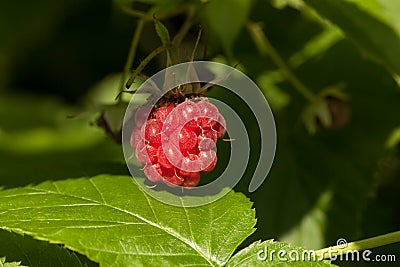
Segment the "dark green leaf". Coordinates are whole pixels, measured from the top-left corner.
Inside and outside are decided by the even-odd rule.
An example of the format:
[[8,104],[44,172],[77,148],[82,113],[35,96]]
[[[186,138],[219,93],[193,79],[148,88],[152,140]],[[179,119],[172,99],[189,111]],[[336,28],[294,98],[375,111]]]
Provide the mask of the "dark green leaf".
[[[71,252],[66,249],[54,244],[49,244],[48,242],[36,240],[28,236],[23,236],[6,231],[0,230],[0,251],[3,255],[7,256],[7,260],[12,261],[21,261],[21,264],[33,267],[52,266],[62,266],[75,267],[88,266],[85,264],[83,265],[75,253]],[[91,266],[95,266],[95,263],[91,263]]]
[[[326,1],[315,0],[304,0],[319,12],[323,16],[339,26],[344,31],[347,36],[353,40],[364,53],[374,60],[385,66],[391,71],[400,74],[400,68],[400,40],[399,33],[394,24],[389,24],[387,20],[383,19],[386,15],[383,8],[377,10],[370,8],[368,10],[362,2],[372,2],[369,1],[326,0]],[[375,2],[375,8],[381,6]]]
[[219,40],[226,52],[230,53],[234,42],[235,41],[247,18],[251,7],[251,1],[245,0],[219,0],[215,1],[210,1],[206,3],[203,12],[202,12],[204,24],[209,27],[213,34],[215,38]]
[[[331,77],[348,84],[344,92],[350,97],[347,103],[351,111],[350,123],[339,129],[333,130],[322,129],[318,134],[311,136],[305,131],[298,114],[306,104],[292,94],[292,101],[283,111],[275,114],[279,138],[275,162],[270,174],[262,187],[252,196],[258,213],[258,220],[261,226],[256,233],[257,238],[272,236],[282,241],[286,241],[310,248],[321,248],[326,245],[335,244],[337,239],[341,237],[355,240],[359,238],[362,209],[375,186],[374,175],[379,160],[386,154],[385,145],[387,138],[394,127],[398,126],[398,117],[392,115],[400,112],[400,96],[390,76],[378,65],[367,60],[362,60],[348,41],[342,41],[340,45],[327,52],[325,56],[313,65],[309,62],[302,66],[302,76],[306,83],[319,89],[334,83]],[[291,92],[292,88],[287,88],[287,92]],[[337,218],[347,218],[344,220],[337,220]],[[274,203],[266,206],[265,203]]]

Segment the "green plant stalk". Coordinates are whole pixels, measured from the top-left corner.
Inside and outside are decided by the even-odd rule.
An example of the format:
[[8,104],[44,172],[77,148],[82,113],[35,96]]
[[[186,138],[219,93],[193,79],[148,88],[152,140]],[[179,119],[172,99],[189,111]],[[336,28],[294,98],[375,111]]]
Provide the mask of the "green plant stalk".
[[[136,17],[147,22],[153,20],[153,14],[149,14],[145,12],[132,9],[133,8],[125,7],[121,7],[121,10],[125,13],[134,17]],[[187,5],[179,5],[181,6],[177,7],[170,11],[163,13],[157,13],[157,18],[161,20],[176,16],[184,12],[188,7]]]
[[307,99],[311,102],[314,102],[317,98],[317,96],[299,80],[272,45],[262,30],[259,24],[252,22],[247,22],[246,25],[249,31],[252,38],[261,54],[264,55],[268,55],[277,66],[283,74],[297,91]]
[[[122,92],[124,89],[124,84],[128,75],[129,75],[131,69],[133,64],[134,58],[135,58],[138,45],[141,35],[142,34],[145,21],[142,19],[140,19],[137,24],[131,44],[129,51],[128,56],[123,72],[121,76],[119,87],[119,92]],[[119,96],[118,101],[122,101],[122,97],[121,99]]]
[[[137,76],[152,59],[156,56],[164,51],[173,47],[178,47],[182,42],[184,37],[187,33],[193,24],[193,20],[195,12],[194,8],[190,6],[188,7],[185,6],[175,10],[175,11],[170,14],[165,14],[159,17],[164,17],[166,15],[177,14],[181,13],[183,9],[181,8],[188,9],[188,16],[185,22],[173,40],[172,43],[166,44],[156,49],[146,57],[134,71],[129,79],[125,84],[125,88],[129,89]],[[143,29],[144,23],[150,19],[149,15],[145,13],[127,8],[121,8],[126,11],[132,12],[136,15],[141,18],[139,21],[135,31],[128,57],[120,83],[120,93],[124,91],[124,84],[127,76],[132,68],[132,66],[136,53],[137,46]],[[168,54],[168,60],[171,65],[171,57],[169,52]],[[122,99],[118,96],[119,102]],[[151,17],[152,21],[155,17]]]
[[325,259],[331,256],[338,256],[344,254],[349,251],[353,251],[355,250],[359,251],[377,247],[386,245],[394,243],[400,242],[400,231],[390,233],[370,238],[353,242],[348,243],[345,248],[340,248],[340,246],[335,246],[327,248],[316,251],[316,256],[319,258],[323,257]]
[[140,64],[133,72],[131,76],[125,85],[126,89],[129,89],[137,76],[139,75],[144,68],[154,57],[163,52],[167,49],[170,49],[172,46],[172,44],[167,44],[159,47],[152,51]]
[[399,75],[395,73],[392,74],[393,78],[400,89],[400,75]]

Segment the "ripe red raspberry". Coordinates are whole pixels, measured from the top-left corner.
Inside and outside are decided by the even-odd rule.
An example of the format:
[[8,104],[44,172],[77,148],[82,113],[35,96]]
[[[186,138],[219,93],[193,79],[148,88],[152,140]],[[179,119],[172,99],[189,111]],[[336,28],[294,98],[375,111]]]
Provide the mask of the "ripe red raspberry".
[[[226,122],[216,107],[205,98],[194,98],[181,100],[177,98],[160,101],[154,108],[147,106],[138,109],[135,115],[136,126],[131,135],[131,146],[136,149],[135,155],[138,160],[145,165],[144,172],[148,179],[153,182],[162,182],[172,187],[180,185],[184,187],[194,187],[200,182],[200,172],[210,172],[215,168],[217,161],[217,156],[214,150],[218,138],[222,137],[225,133]],[[151,114],[145,119],[144,116],[149,113]]]

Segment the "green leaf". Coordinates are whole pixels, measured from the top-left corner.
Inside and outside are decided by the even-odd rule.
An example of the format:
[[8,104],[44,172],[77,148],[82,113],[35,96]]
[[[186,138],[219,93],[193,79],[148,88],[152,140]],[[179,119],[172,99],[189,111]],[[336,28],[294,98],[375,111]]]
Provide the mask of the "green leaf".
[[245,0],[215,0],[206,3],[202,13],[203,21],[206,26],[210,29],[215,38],[219,39],[220,42],[225,51],[229,55],[232,51],[232,46],[244,24],[249,14],[251,6],[251,1]]
[[304,240],[307,239],[307,248],[312,249],[325,247],[325,241],[323,237],[326,229],[325,226],[328,220],[326,213],[329,210],[333,195],[332,190],[325,190],[327,191],[320,195],[315,205],[310,210],[307,214],[306,213],[298,224],[293,228],[289,231],[282,235],[279,240],[284,241],[295,244],[300,244],[304,243]]
[[319,261],[319,260],[314,251],[304,249],[296,246],[292,246],[286,243],[280,242],[275,242],[272,240],[268,240],[263,242],[257,241],[240,251],[229,260],[226,267],[233,266],[242,266],[240,267],[249,266],[290,266],[320,267],[329,266],[335,266],[326,261]]
[[156,32],[162,43],[162,44],[166,44],[170,42],[170,35],[168,30],[162,22],[155,18],[154,19],[154,24],[156,31]]
[[396,127],[390,134],[386,142],[386,147],[393,149],[400,143],[400,127]]
[[80,257],[86,261],[81,261],[76,254],[62,247],[43,241],[35,240],[27,235],[23,236],[8,231],[0,230],[0,251],[2,255],[6,255],[8,260],[13,261],[21,261],[21,264],[33,267],[52,266],[61,266],[76,267],[89,266],[86,264],[82,264],[82,262],[90,263],[90,266],[95,266],[95,263],[91,262],[87,259]]
[[[374,60],[388,68],[391,72],[400,73],[400,52],[398,48],[400,47],[400,30],[396,28],[398,23],[390,23],[382,5],[375,1],[335,0],[328,0],[324,1],[316,0],[304,0],[319,12],[323,16],[339,26],[345,32],[348,37],[352,39],[365,54]],[[383,1],[387,4],[389,1]]]
[[277,84],[281,82],[285,79],[280,71],[272,71],[268,72],[263,72],[257,79],[257,83],[267,99],[269,104],[274,111],[278,111],[282,109],[287,106],[290,102],[290,95],[283,91]]
[[[322,88],[333,82],[331,76],[343,80],[347,84],[346,93],[349,97],[348,105],[351,111],[350,122],[342,128],[334,130],[324,129],[312,137],[307,133],[299,121],[299,113],[305,107],[301,101],[292,101],[288,107],[275,115],[279,137],[279,143],[273,168],[263,186],[251,196],[257,211],[257,220],[261,226],[254,235],[260,238],[270,236],[306,247],[321,248],[325,245],[335,244],[339,237],[356,240],[360,237],[361,215],[367,200],[371,195],[376,184],[374,180],[377,164],[387,152],[384,145],[393,127],[398,126],[398,117],[387,115],[400,113],[400,96],[388,73],[378,65],[366,60],[362,60],[347,40],[346,45],[347,51],[343,51],[343,47],[338,51],[328,51],[320,63],[305,67],[310,78],[304,82],[313,84],[315,88]],[[325,194],[332,197],[324,206]],[[336,218],[347,218],[340,221]]]
[[323,126],[328,127],[330,126],[331,122],[331,117],[327,103],[322,98],[318,98],[315,102],[309,104],[305,109],[302,114],[302,120],[306,128],[310,134],[314,134],[317,132],[318,126],[318,122],[320,122]]
[[6,262],[6,258],[4,257],[2,258],[0,258],[0,267],[14,267],[23,266],[19,264],[21,263],[19,262],[7,262],[6,264],[5,260]]
[[[154,18],[154,24],[156,32],[162,43],[162,44],[167,45],[169,42],[170,44],[170,35],[168,30],[162,22],[160,21],[155,17]],[[166,51],[167,59],[167,66],[171,66],[172,64],[171,54],[170,54],[169,50]]]
[[81,253],[105,266],[129,266],[133,265],[160,266],[184,264],[221,266],[225,264],[236,248],[244,239],[254,232],[255,214],[251,208],[252,204],[243,194],[231,192],[216,202],[198,208],[180,208],[164,204],[153,199],[141,190],[131,177],[103,175],[88,179],[81,179],[52,182],[45,182],[37,186],[0,191],[0,228],[30,235],[35,238],[61,244],[68,248]]
[[336,27],[327,27],[322,32],[314,37],[306,43],[302,49],[291,56],[288,62],[293,69],[298,67],[307,61],[321,55],[339,41],[343,39],[343,35],[341,31]]
[[278,9],[283,9],[287,7],[291,7],[297,9],[301,9],[304,5],[304,4],[303,0],[272,0],[272,2],[271,2],[274,7]]

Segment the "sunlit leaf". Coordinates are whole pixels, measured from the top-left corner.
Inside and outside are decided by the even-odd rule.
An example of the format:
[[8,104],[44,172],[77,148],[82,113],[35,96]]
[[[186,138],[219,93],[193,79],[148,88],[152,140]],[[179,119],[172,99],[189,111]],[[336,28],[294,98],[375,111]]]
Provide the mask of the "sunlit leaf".
[[211,265],[218,266],[224,265],[240,243],[254,231],[255,220],[251,202],[241,194],[232,192],[219,200],[208,205],[195,208],[180,208],[167,205],[153,199],[141,190],[130,177],[104,175],[89,179],[80,179],[55,182],[46,182],[37,186],[0,191],[0,228],[30,235],[39,239],[61,244],[68,248],[86,255],[91,259],[105,266],[123,266],[134,265],[161,266],[179,264]]
[[239,252],[231,258],[227,265],[228,266],[250,266],[248,267],[257,266],[278,266],[321,267],[336,266],[329,263],[329,261],[323,261],[317,257],[314,251],[295,246],[292,246],[286,243],[280,242],[275,242],[272,240],[261,242],[257,241]]
[[2,258],[0,258],[0,267],[16,267],[21,266],[23,267],[23,265],[20,265],[20,262],[6,262],[6,258],[4,257]]

